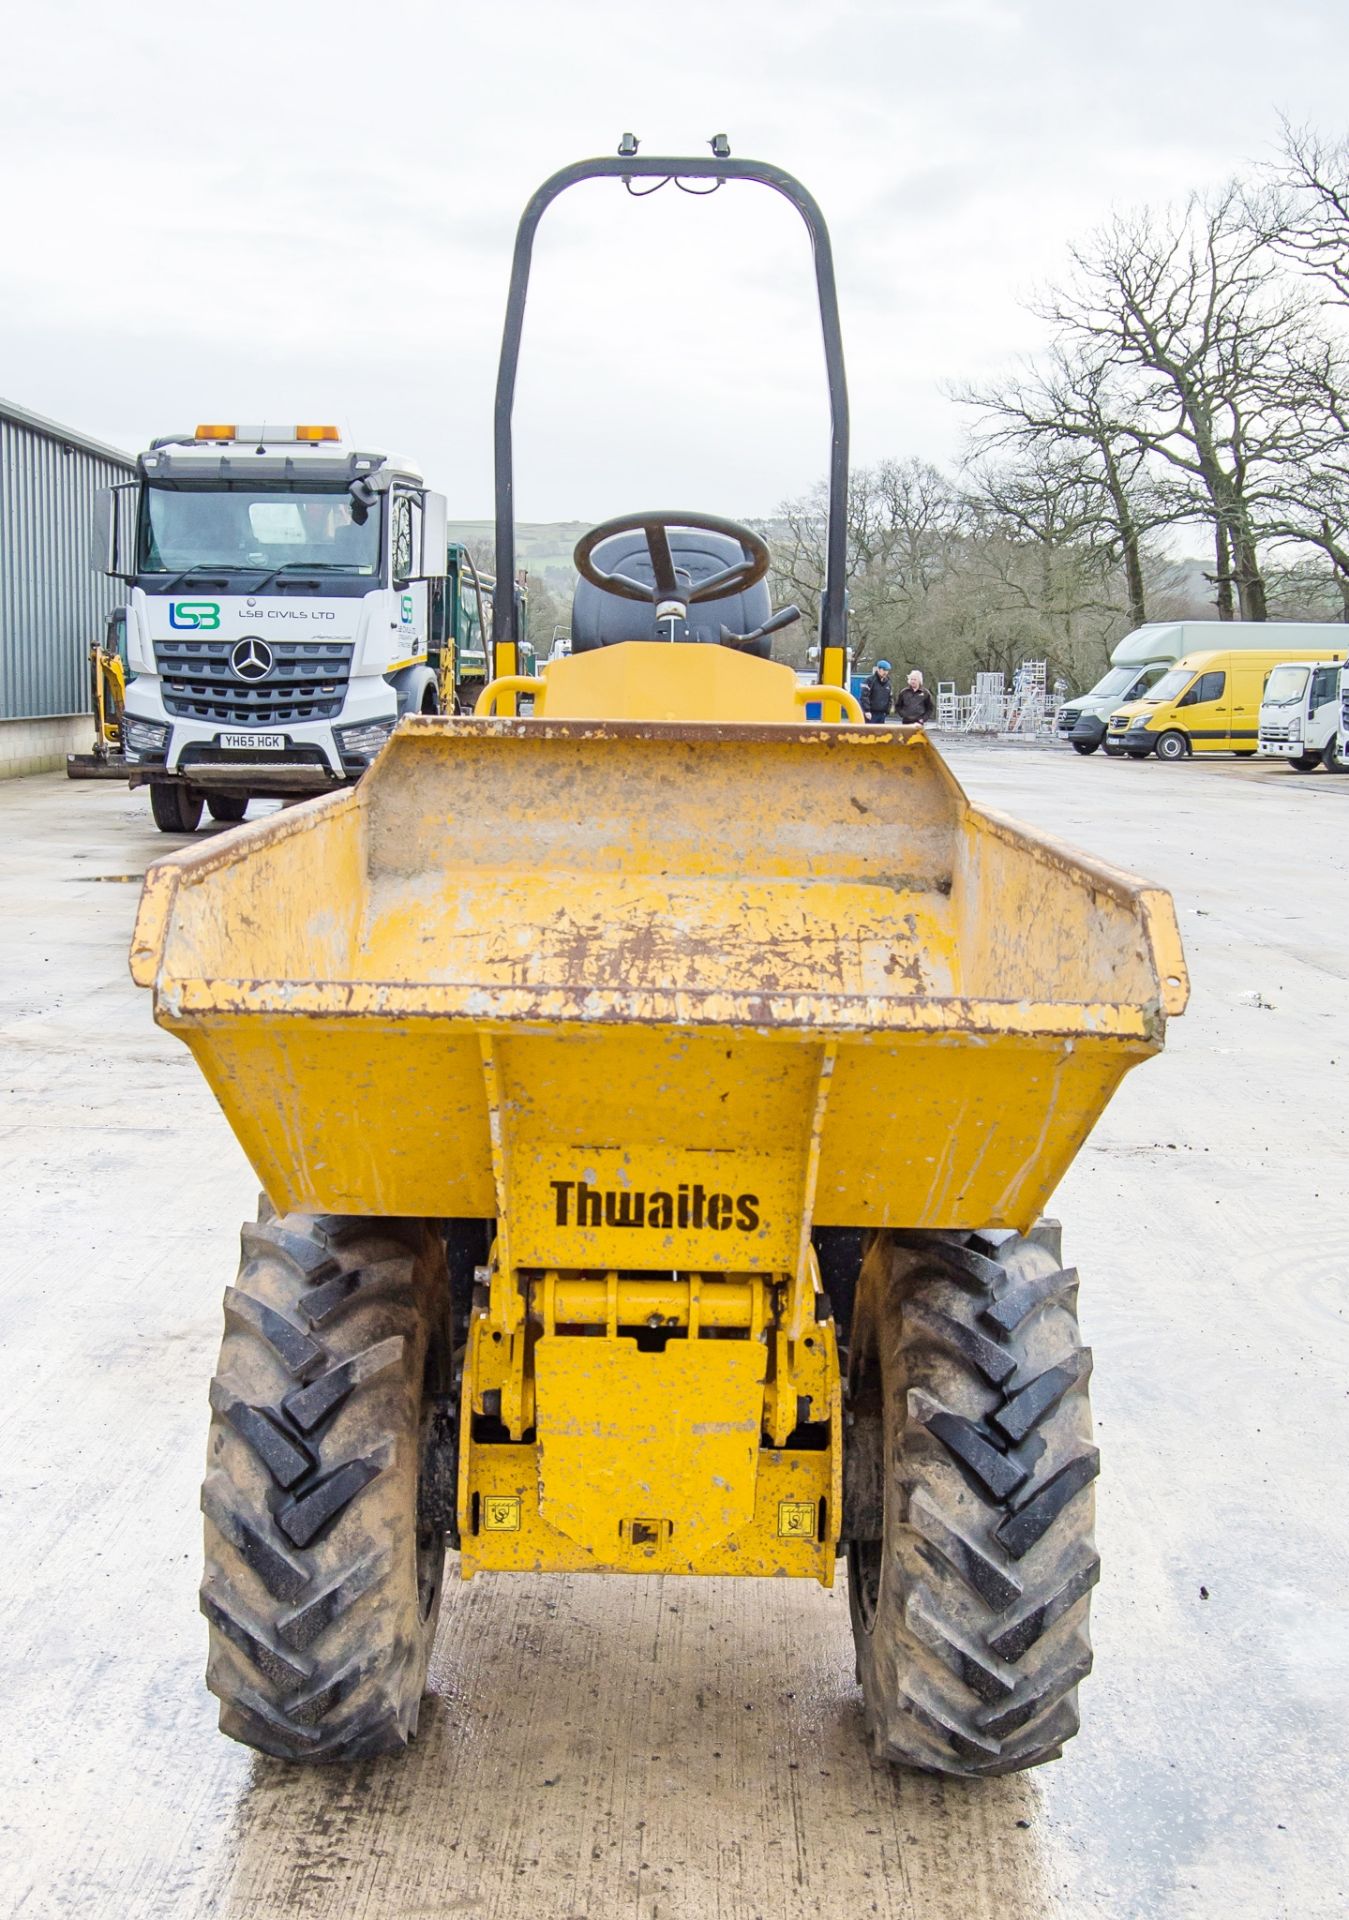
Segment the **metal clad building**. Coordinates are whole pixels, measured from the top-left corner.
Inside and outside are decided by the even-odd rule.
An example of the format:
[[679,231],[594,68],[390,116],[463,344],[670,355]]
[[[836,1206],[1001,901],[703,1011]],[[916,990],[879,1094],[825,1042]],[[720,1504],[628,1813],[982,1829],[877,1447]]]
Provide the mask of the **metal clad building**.
[[91,641],[101,633],[107,613],[120,602],[126,588],[92,569],[91,539],[94,491],[132,477],[135,463],[127,456],[0,398],[0,724],[87,713],[89,706],[87,651]]

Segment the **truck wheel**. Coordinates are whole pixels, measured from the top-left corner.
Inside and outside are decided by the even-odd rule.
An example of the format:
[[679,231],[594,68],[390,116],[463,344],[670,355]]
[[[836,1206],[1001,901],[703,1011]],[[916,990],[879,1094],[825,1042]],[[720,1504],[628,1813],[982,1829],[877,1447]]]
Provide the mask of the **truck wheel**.
[[1183,760],[1189,754],[1189,746],[1186,736],[1181,732],[1173,730],[1163,733],[1158,740],[1155,751],[1160,760],[1175,762]]
[[1339,754],[1337,747],[1337,736],[1332,734],[1326,743],[1321,757],[1325,770],[1329,773],[1345,773],[1349,768]]
[[1078,1727],[1076,1689],[1091,1664],[1087,1605],[1100,1568],[1093,1543],[1095,1451],[1087,1395],[1090,1355],[1080,1344],[1075,1311],[1076,1273],[1060,1268],[1058,1223],[1042,1222],[1029,1233],[877,1236],[863,1266],[849,1375],[849,1445],[869,1452],[879,1471],[853,1480],[876,1491],[848,1547],[850,1608],[867,1724],[878,1755],[902,1765],[962,1778],[1012,1772],[1055,1758]]
[[1077,753],[1086,756],[1095,752],[1100,742],[1096,741],[1084,741],[1072,740],[1071,744]]
[[212,794],[207,796],[206,805],[213,820],[224,823],[237,823],[244,820],[249,802],[247,797]]
[[219,1698],[221,1731],[274,1757],[300,1761],[347,1760],[400,1750],[414,1734],[441,1596],[445,1538],[423,1518],[418,1495],[424,1436],[449,1391],[448,1294],[444,1244],[426,1223],[290,1214],[244,1227],[238,1284],[225,1292],[225,1337],[210,1394],[212,1414],[204,1487],[205,1563],[200,1605],[211,1627],[206,1683]]
[[160,831],[167,833],[193,833],[200,823],[203,806],[202,796],[187,787],[153,780],[150,784],[150,799],[153,818]]

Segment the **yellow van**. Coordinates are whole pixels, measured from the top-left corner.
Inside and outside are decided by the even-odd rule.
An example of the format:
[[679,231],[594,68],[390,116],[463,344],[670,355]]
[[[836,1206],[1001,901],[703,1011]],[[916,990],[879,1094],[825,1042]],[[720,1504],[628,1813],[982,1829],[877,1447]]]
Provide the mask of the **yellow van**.
[[[1282,663],[1345,659],[1344,648],[1294,649],[1274,647],[1267,651],[1214,650],[1188,654],[1151,687],[1146,697],[1129,702],[1111,713],[1106,739],[1109,747],[1119,746],[1132,758],[1142,759],[1153,753],[1161,760],[1178,761],[1190,755],[1227,752],[1252,756],[1257,752],[1259,716],[1265,682],[1274,667]],[[1277,638],[1278,625],[1270,625],[1271,640]]]

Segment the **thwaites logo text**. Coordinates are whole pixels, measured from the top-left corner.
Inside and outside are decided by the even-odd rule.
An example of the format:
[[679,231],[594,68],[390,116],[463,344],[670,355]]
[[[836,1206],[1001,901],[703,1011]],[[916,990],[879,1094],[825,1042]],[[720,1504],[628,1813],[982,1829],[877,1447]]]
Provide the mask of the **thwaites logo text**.
[[707,1190],[700,1184],[680,1184],[674,1191],[594,1188],[583,1179],[550,1181],[555,1201],[555,1223],[558,1227],[597,1228],[728,1230],[734,1227],[748,1234],[760,1226],[759,1196],[752,1193],[731,1194]]

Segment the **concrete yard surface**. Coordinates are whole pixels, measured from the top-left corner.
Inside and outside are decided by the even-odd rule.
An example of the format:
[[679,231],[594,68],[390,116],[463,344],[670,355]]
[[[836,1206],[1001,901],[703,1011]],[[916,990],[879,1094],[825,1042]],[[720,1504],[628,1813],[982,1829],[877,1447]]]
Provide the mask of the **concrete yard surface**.
[[1162,1055],[1129,1078],[1055,1199],[1068,1261],[1078,1267],[1101,1456],[1095,1674],[1082,1686],[1083,1730],[1059,1762],[1023,1776],[966,1785],[889,1772],[867,1756],[843,1585],[486,1576],[448,1586],[418,1742],[406,1758],[305,1773],[257,1757],[219,1736],[204,1684],[197,1500],[221,1303],[257,1184],[184,1047],[158,1030],[125,965],[140,876],[174,841],[152,829],[146,796],[47,776],[0,784],[0,1118],[9,1200],[0,1263],[0,1911],[17,1916],[117,1916],[643,1920],[1089,1920],[1320,1920],[1349,1911],[1349,1342],[1344,1215],[1349,1042],[1349,780],[1254,767],[1167,766],[971,742],[948,751],[971,796],[1173,889],[1193,978],[1193,1000]]

